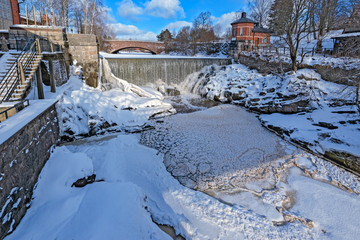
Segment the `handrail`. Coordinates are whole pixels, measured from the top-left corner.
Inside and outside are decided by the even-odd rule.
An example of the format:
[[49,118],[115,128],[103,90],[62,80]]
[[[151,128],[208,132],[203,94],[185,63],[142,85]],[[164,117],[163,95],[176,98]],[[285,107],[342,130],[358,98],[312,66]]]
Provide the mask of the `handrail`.
[[[24,73],[30,70],[30,68],[34,60],[37,55],[41,51],[38,42],[34,39],[30,39],[16,60],[5,75],[3,79],[0,83],[0,96],[2,95],[4,97],[0,97],[0,104],[1,103],[10,99],[16,88],[19,84],[20,80],[25,81],[27,79],[20,79],[21,77],[19,71],[21,71],[18,66],[21,64]],[[11,83],[9,82],[14,81]]]

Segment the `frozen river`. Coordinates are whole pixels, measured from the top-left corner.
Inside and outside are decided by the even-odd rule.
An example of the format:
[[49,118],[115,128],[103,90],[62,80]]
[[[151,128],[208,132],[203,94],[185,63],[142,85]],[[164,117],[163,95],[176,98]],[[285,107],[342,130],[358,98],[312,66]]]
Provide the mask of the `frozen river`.
[[[262,127],[255,115],[233,105],[220,105],[209,109],[157,119],[152,122],[154,129],[140,134],[118,134],[101,137],[93,137],[64,146],[57,147],[41,173],[31,206],[15,232],[5,239],[173,239],[159,228],[157,224],[172,226],[177,234],[187,239],[353,239],[360,235],[358,224],[360,213],[353,209],[360,209],[360,182],[359,178],[319,158],[290,145]],[[95,174],[98,181],[81,188],[75,188],[71,185],[77,180]]]

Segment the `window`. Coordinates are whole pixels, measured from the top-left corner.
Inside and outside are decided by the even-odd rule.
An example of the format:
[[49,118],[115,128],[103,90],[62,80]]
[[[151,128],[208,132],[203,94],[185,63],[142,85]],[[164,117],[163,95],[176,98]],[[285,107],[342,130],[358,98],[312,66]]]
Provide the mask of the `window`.
[[243,28],[241,28],[240,31],[240,36],[243,36]]
[[251,36],[251,28],[249,26],[249,36]]
[[262,41],[262,43],[267,43],[267,38],[263,38]]

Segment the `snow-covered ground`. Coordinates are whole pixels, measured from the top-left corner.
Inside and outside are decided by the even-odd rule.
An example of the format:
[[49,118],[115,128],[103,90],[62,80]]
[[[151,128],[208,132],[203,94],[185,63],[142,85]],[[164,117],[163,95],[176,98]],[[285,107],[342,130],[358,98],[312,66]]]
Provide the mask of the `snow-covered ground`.
[[[260,193],[256,182],[247,184],[248,189],[236,194],[218,193],[225,203],[203,193],[194,191],[180,185],[166,170],[162,162],[162,155],[153,150],[138,144],[138,137],[134,135],[115,135],[104,138],[94,137],[89,139],[84,143],[57,147],[40,175],[31,206],[15,232],[6,239],[138,239],[170,239],[155,224],[152,220],[160,224],[173,226],[177,233],[188,239],[354,239],[359,233],[357,226],[358,212],[352,210],[360,208],[359,179],[319,159],[307,155],[298,156],[291,160],[277,163],[278,169],[291,169],[287,178],[285,170],[281,179],[276,184],[276,189]],[[88,176],[96,173],[96,180],[103,180],[81,188],[70,187],[77,179]],[[289,223],[281,224],[282,216],[275,207],[283,208],[285,218],[289,218]],[[339,174],[341,181],[339,185],[351,189],[346,191],[334,186],[337,182]],[[313,173],[320,181],[310,177]],[[281,221],[275,225],[274,220]]]
[[263,76],[256,71],[239,64],[224,67],[210,66],[188,77],[180,89],[196,93],[208,98],[241,105],[249,109],[262,113],[259,117],[264,124],[274,130],[281,130],[284,137],[303,144],[310,149],[321,154],[331,151],[344,152],[360,157],[360,139],[358,138],[360,126],[360,118],[357,108],[354,104],[356,96],[356,88],[322,80],[320,75],[313,70],[303,69],[294,74],[288,73],[284,76],[272,75]]

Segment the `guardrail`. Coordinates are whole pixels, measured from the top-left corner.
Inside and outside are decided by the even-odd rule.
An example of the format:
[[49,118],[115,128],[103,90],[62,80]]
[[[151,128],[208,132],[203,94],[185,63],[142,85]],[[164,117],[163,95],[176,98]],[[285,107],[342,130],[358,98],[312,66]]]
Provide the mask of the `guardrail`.
[[12,107],[9,108],[4,111],[0,112],[0,122],[4,121],[5,120],[14,115],[26,107],[29,106],[29,100],[23,100],[23,101],[17,104]]

